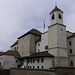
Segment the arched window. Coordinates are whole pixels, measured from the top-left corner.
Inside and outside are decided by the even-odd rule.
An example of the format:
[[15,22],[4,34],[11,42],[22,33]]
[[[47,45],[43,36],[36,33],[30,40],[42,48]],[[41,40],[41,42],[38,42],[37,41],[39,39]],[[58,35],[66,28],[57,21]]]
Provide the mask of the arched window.
[[52,20],[55,18],[54,13],[52,16]]
[[62,19],[61,14],[59,14],[59,19]]

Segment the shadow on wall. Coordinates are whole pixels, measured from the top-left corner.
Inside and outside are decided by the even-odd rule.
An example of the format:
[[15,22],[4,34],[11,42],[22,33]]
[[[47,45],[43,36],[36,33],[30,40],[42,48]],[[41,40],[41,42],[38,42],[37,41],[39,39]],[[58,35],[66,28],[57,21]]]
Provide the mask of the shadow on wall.
[[10,70],[8,69],[3,69],[5,70],[0,69],[0,75],[10,75]]
[[75,75],[75,67],[55,67],[55,71],[54,69],[52,70],[49,69],[49,70],[35,69],[16,69],[4,70],[0,70],[0,75]]

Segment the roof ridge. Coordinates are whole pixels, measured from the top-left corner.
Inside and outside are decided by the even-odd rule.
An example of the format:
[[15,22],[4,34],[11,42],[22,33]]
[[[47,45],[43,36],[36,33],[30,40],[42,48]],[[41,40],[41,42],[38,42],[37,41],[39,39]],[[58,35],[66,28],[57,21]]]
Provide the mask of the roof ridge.
[[55,11],[61,11],[63,14],[63,11],[57,7],[55,7],[50,13],[50,14]]
[[29,34],[33,34],[41,36],[40,35],[43,33],[38,30],[33,28],[34,29],[32,29],[24,34],[18,38],[18,39]]

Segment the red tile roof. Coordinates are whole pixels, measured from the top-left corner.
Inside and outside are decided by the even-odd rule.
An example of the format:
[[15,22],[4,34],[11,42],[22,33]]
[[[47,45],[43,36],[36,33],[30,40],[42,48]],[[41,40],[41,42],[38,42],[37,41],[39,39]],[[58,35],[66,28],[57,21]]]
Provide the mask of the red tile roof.
[[12,55],[16,58],[20,58],[21,57],[19,53],[17,52],[19,51],[15,51],[9,50],[5,52],[4,52],[1,54],[0,55]]

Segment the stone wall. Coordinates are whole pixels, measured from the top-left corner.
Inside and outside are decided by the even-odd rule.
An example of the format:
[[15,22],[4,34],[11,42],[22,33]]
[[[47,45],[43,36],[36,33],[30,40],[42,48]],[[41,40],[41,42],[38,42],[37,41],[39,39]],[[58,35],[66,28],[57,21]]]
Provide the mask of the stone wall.
[[56,74],[59,75],[75,75],[75,67],[58,67],[54,68],[56,69]]
[[36,70],[30,69],[31,70],[27,69],[11,69],[10,74],[11,75],[56,75],[54,70],[39,70],[41,69],[38,70],[34,69]]
[[0,70],[0,75],[75,75],[75,67],[56,67],[54,71],[54,69],[50,70],[46,70],[38,69],[18,69],[4,70]]
[[0,75],[10,75],[10,70],[8,69],[3,69],[5,70],[0,70]]

